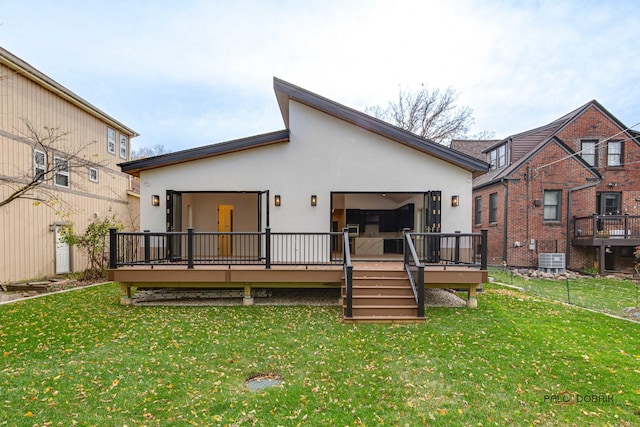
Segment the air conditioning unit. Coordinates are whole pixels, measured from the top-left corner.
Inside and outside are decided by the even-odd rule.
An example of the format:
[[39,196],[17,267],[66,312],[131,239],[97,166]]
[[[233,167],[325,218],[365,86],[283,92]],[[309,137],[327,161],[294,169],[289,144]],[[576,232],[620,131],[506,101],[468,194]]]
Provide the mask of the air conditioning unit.
[[538,269],[546,273],[550,273],[554,274],[559,273],[565,273],[565,253],[539,253]]

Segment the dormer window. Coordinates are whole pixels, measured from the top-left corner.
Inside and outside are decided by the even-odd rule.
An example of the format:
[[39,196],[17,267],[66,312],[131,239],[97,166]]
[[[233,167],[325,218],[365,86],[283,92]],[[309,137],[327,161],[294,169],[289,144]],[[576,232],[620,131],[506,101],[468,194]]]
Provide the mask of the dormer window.
[[502,168],[506,166],[507,162],[506,149],[506,145],[504,144],[492,150],[488,153],[488,161],[490,164],[490,169],[493,170]]

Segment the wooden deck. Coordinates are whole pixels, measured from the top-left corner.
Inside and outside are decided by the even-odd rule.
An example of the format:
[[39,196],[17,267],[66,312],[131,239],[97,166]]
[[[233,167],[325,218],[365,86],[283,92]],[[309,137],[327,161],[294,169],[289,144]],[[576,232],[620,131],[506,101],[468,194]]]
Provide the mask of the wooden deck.
[[[343,286],[344,271],[342,265],[302,266],[277,266],[267,269],[262,265],[233,266],[213,265],[197,265],[192,269],[188,269],[183,265],[159,264],[151,266],[130,266],[109,270],[109,279],[120,283],[122,304],[130,304],[135,290],[150,288],[196,288],[219,289],[244,289],[244,301],[246,305],[252,304],[252,289],[277,288],[339,288]],[[439,288],[464,290],[468,292],[468,305],[473,307],[477,288],[487,281],[487,271],[463,266],[447,265],[430,265],[425,267],[424,282],[426,288]],[[355,273],[362,277],[377,277],[386,272],[394,271],[403,274],[404,266],[402,262],[392,261],[361,261],[353,263]]]

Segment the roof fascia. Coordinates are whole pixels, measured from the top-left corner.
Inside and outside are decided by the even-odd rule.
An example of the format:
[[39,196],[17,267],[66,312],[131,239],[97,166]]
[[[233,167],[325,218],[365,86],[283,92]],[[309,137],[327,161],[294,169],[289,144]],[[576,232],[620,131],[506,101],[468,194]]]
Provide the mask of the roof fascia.
[[135,160],[118,164],[122,172],[139,177],[141,171],[163,167],[205,158],[251,149],[289,141],[289,130],[282,130],[273,132],[209,145],[180,151],[152,157]]
[[0,63],[6,66],[21,75],[61,97],[86,112],[104,121],[108,124],[118,129],[132,138],[140,135],[137,132],[105,113],[82,98],[55,81],[26,62],[4,49],[0,47]]
[[289,100],[293,100],[369,131],[400,143],[458,166],[473,173],[474,177],[487,172],[489,167],[488,163],[423,138],[371,116],[338,103],[274,77],[274,88],[285,124],[289,127]]

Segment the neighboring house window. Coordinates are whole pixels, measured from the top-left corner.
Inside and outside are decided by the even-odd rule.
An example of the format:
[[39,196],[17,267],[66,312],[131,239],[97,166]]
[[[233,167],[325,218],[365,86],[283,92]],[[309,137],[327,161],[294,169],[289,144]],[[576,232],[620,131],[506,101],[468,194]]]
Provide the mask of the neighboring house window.
[[98,182],[98,169],[94,168],[89,168],[89,180],[93,182]]
[[502,145],[489,152],[489,162],[491,166],[491,170],[502,168],[506,166],[506,145]]
[[127,137],[124,135],[120,135],[120,151],[119,151],[121,159],[126,159],[127,157]]
[[597,166],[597,152],[596,147],[597,141],[581,141],[581,157],[591,166]]
[[620,215],[622,208],[621,200],[622,200],[620,192],[601,192],[596,194],[597,212],[598,215]]
[[108,132],[107,149],[109,153],[115,154],[116,136],[115,130],[108,128]]
[[46,155],[43,151],[34,150],[34,179],[37,181],[43,181],[45,180],[44,176],[46,172]]
[[489,197],[489,222],[492,223],[496,223],[497,221],[497,213],[498,209],[497,202],[497,193],[492,193]]
[[54,181],[55,185],[63,187],[69,187],[70,180],[69,177],[69,161],[58,157],[54,157],[54,171],[55,169]]
[[474,224],[478,225],[482,223],[482,198],[483,197],[479,196],[475,198],[475,205],[474,220]]
[[606,145],[608,146],[607,161],[607,166],[622,166],[622,141],[611,141]]
[[560,197],[561,191],[557,190],[544,190],[544,221],[560,221]]

